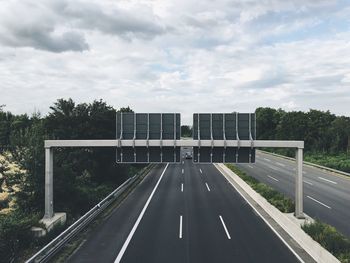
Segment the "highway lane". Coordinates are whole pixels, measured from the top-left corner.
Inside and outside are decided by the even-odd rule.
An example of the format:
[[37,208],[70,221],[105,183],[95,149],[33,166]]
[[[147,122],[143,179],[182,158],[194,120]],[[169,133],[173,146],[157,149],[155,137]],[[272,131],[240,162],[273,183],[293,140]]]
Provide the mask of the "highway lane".
[[76,252],[69,258],[68,262],[85,262],[89,263],[104,262],[114,262],[117,252],[122,246],[144,205],[165,166],[166,165],[159,165],[152,169],[150,173],[118,207],[90,233],[89,237],[81,244]]
[[[186,160],[184,166],[170,164],[145,214],[125,252],[121,259],[122,263],[139,262],[141,258],[143,262],[297,262],[296,258],[269,228],[252,210],[219,172],[211,165],[193,165],[191,160]],[[181,183],[184,187],[181,192]]]
[[[320,169],[304,165],[303,169],[304,173],[304,211],[313,218],[318,218],[323,221],[336,227],[341,232],[350,238],[350,226],[349,222],[350,214],[350,178],[346,178]],[[255,164],[238,164],[237,166],[248,174],[269,185],[290,197],[294,199],[295,179],[295,162],[267,154],[258,151]]]
[[[160,167],[149,175],[108,219],[95,229],[92,234],[70,259],[69,262],[112,262],[116,260],[122,262],[248,262],[298,262],[295,256],[279,239],[272,231],[216,169],[213,165],[194,165],[191,160],[187,160],[182,164],[170,164],[162,176]],[[149,199],[152,192],[153,196]]]

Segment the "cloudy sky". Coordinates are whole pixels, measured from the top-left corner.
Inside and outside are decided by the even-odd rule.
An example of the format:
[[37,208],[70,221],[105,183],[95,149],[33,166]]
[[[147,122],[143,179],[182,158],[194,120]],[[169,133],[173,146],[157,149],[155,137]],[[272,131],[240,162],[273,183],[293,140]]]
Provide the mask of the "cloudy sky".
[[139,112],[180,112],[184,123],[190,123],[192,112],[230,112],[234,111],[249,112],[260,106],[280,107],[287,110],[328,109],[337,114],[350,115],[350,1],[322,0],[200,0],[89,0],[0,0],[0,104],[7,104],[5,109],[17,113],[31,113],[37,110],[47,114],[50,105],[59,98],[72,98],[77,102],[87,102],[101,98],[114,107],[129,106]]

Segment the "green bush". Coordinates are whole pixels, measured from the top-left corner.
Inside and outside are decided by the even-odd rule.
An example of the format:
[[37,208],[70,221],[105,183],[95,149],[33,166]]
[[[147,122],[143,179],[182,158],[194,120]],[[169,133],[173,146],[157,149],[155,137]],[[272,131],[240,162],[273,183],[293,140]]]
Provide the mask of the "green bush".
[[0,215],[0,256],[1,254],[0,262],[9,262],[14,259],[18,256],[18,252],[29,246],[34,241],[34,237],[30,229],[38,220],[38,216],[34,215],[26,215],[22,213],[17,212],[13,212],[5,215]]
[[235,173],[241,178],[257,192],[261,195],[269,202],[282,212],[285,213],[291,213],[295,211],[295,206],[293,201],[289,198],[280,193],[269,186],[265,184],[260,182],[256,179],[248,175],[235,166],[231,164],[227,164],[227,167],[233,171]]
[[327,224],[323,223],[318,220],[311,224],[307,224],[302,227],[305,232],[309,235],[317,242],[321,245],[336,257],[343,263],[350,263],[350,240],[348,239],[340,233],[333,227]]

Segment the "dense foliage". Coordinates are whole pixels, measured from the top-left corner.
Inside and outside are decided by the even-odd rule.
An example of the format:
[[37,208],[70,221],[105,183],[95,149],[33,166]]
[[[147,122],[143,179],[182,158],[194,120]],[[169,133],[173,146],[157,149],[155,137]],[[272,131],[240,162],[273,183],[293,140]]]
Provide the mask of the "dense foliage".
[[[19,250],[33,241],[28,226],[33,224],[33,217],[38,218],[42,217],[44,209],[44,139],[115,139],[115,120],[116,110],[102,101],[95,101],[88,103],[77,104],[71,99],[66,100],[60,98],[50,109],[50,113],[44,117],[37,113],[30,117],[26,115],[15,115],[9,112],[4,112],[4,108],[0,108],[0,155],[11,159],[10,163],[5,160],[0,165],[0,194],[7,192],[10,199],[2,204],[7,207],[11,200],[13,204],[9,213],[0,216],[1,233],[0,238],[0,261],[8,262],[10,256],[16,256]],[[115,150],[110,148],[70,149],[62,148],[54,150],[54,194],[55,210],[67,212],[68,218],[72,221],[90,208],[135,172],[139,168],[126,165],[115,165]],[[18,176],[7,176],[12,163],[16,163],[25,172]],[[128,107],[119,109],[124,112],[132,110]],[[9,239],[9,235],[14,237]]]
[[310,110],[309,112],[295,111],[287,112],[281,109],[263,108],[256,108],[257,130],[258,139],[273,140],[305,140],[305,151],[310,152],[336,153],[349,151],[350,147],[349,143],[350,133],[350,117],[341,116],[337,116],[327,111]]
[[29,246],[33,240],[32,234],[30,230],[33,224],[37,223],[38,218],[34,215],[27,215],[17,211],[7,215],[0,215],[0,262],[9,262],[11,258],[15,260],[17,251],[21,251]]
[[181,136],[184,137],[192,137],[192,127],[187,125],[182,125],[181,128]]
[[346,172],[350,173],[350,154],[342,153],[329,155],[329,154],[325,155],[325,154],[316,153],[312,153],[310,154],[306,154],[304,158],[306,160],[305,161],[317,164]]
[[315,222],[311,224],[307,224],[303,226],[303,230],[309,235],[316,241],[330,252],[335,256],[343,263],[350,263],[350,240],[340,233],[333,227],[327,224],[323,223],[319,221],[315,221]]

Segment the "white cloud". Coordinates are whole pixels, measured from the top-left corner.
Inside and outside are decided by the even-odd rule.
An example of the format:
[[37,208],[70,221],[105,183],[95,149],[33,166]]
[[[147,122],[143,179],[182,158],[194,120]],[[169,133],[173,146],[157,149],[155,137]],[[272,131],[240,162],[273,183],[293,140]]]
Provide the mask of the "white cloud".
[[31,47],[54,52],[73,51],[80,51],[87,50],[89,47],[85,40],[84,36],[80,33],[74,30],[68,28],[59,33],[56,27],[56,21],[57,15],[49,8],[39,3],[21,2],[7,2],[3,1],[0,4],[4,6],[0,10],[0,41],[5,45],[15,47]]
[[159,0],[95,1],[28,1],[0,1],[0,104],[7,104],[7,109],[18,113],[31,112],[36,108],[45,113],[57,98],[71,97],[79,103],[101,98],[116,107],[129,105],[137,111],[152,112],[181,112],[185,123],[191,123],[193,112],[254,111],[256,107],[263,106],[281,107],[286,109],[305,110],[311,108],[328,109],[336,113],[350,115],[348,104],[350,97],[350,59],[350,37],[347,16],[343,13],[350,8],[340,1],[240,1],[221,0],[196,2],[188,0],[166,1]]

